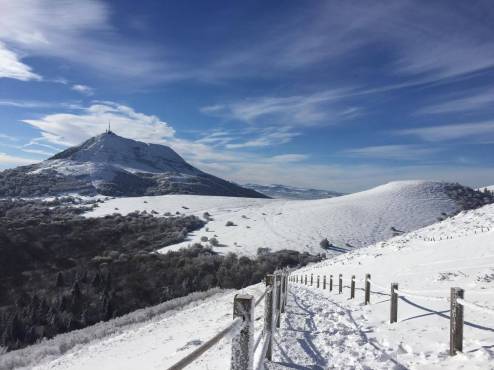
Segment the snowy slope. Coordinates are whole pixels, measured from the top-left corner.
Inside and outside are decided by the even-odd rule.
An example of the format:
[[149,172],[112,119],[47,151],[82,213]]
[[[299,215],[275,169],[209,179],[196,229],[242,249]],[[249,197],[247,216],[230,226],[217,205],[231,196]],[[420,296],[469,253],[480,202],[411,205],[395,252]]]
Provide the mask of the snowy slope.
[[[399,323],[389,325],[389,283],[398,281],[400,289],[414,291],[436,298],[448,296],[451,286],[465,287],[467,300],[494,308],[494,204],[476,210],[465,212],[439,223],[293,272],[292,274],[336,275],[342,273],[346,287],[342,295],[316,288],[292,284],[286,313],[282,320],[282,327],[275,339],[274,356],[275,364],[267,364],[267,369],[320,368],[357,369],[492,369],[494,361],[494,317],[467,309],[465,313],[465,330],[464,353],[451,358],[447,355],[449,321],[448,317],[449,303],[445,300],[432,300],[413,298],[399,301]],[[35,369],[90,369],[96,367],[109,369],[163,369],[180,359],[229,323],[231,319],[233,292],[207,298],[199,305],[190,306],[112,335],[75,348],[60,357],[40,359]],[[227,338],[211,349],[199,361],[191,364],[190,369],[229,369],[231,340]],[[384,291],[374,284],[371,305],[363,306],[362,279],[365,273],[371,273],[373,282],[383,286]],[[357,292],[355,300],[349,300],[348,282],[353,273],[357,278]],[[262,293],[262,286],[258,285],[246,289],[257,297]],[[35,345],[22,352],[28,358],[36,349]],[[262,318],[262,304],[256,311],[256,317]],[[256,334],[260,329],[260,318],[256,323]]]
[[284,185],[277,184],[267,185],[249,184],[245,184],[244,187],[252,189],[268,196],[272,198],[283,199],[295,199],[299,200],[320,199],[330,198],[343,195],[344,194],[332,191],[317,189],[295,187]]
[[[436,222],[442,213],[452,214],[458,211],[458,204],[447,191],[448,184],[438,182],[407,181],[390,183],[367,191],[329,199],[301,201],[175,195],[170,196],[135,198],[119,198],[108,201],[86,216],[101,216],[116,212],[126,214],[135,210],[144,210],[148,212],[193,214],[201,217],[207,211],[213,219],[202,229],[191,235],[188,241],[165,249],[182,247],[200,241],[201,237],[216,237],[222,245],[215,249],[221,252],[234,252],[247,255],[255,255],[259,247],[267,247],[273,250],[288,249],[318,253],[325,252],[319,245],[321,239],[326,238],[338,247],[345,248],[348,244],[354,247],[361,247],[392,237],[391,227],[404,231],[410,231]],[[237,226],[225,226],[228,221],[232,222]]]
[[[476,210],[462,213],[452,218],[408,234],[299,270],[295,274],[320,276],[332,274],[336,278],[339,274],[343,274],[345,286],[349,285],[350,276],[356,274],[358,288],[363,288],[362,278],[369,272],[375,285],[371,289],[377,293],[372,295],[370,307],[362,305],[363,293],[358,289],[356,301],[348,301],[348,287],[342,295],[325,292],[315,292],[315,288],[307,288],[342,308],[351,312],[361,328],[365,328],[368,337],[376,341],[382,349],[407,367],[417,369],[441,368],[446,369],[494,369],[494,316],[465,307],[464,353],[452,358],[447,355],[449,347],[449,302],[445,299],[449,296],[451,287],[464,287],[466,300],[494,309],[494,204]],[[412,294],[433,297],[429,299],[410,296],[399,300],[399,323],[389,325],[389,291],[391,282],[399,282],[399,288]],[[302,285],[299,289],[306,290]]]

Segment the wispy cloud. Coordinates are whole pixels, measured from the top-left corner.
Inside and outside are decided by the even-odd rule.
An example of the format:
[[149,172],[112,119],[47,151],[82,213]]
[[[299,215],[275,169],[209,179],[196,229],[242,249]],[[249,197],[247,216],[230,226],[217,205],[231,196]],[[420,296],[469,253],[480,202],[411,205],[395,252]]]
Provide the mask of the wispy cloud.
[[494,103],[494,89],[488,89],[480,92],[474,92],[468,95],[449,99],[445,101],[427,106],[419,110],[417,113],[422,114],[441,114],[448,113],[465,112],[492,107]]
[[484,121],[480,122],[473,122],[453,124],[433,126],[401,130],[395,132],[400,135],[409,135],[416,136],[426,141],[434,142],[469,138],[473,138],[485,140],[494,137],[494,121]]
[[109,5],[99,0],[76,1],[72,0],[60,2],[55,6],[48,0],[0,0],[0,7],[4,16],[0,18],[0,67],[0,76],[25,80],[41,79],[39,74],[32,72],[30,67],[20,61],[20,56],[37,56],[59,58],[101,72],[106,76],[124,76],[128,78],[148,79],[152,77],[157,79],[164,70],[166,63],[160,60],[155,48],[143,41],[137,44],[120,36],[110,21],[111,11]]
[[88,86],[80,84],[74,84],[76,85],[72,85],[71,89],[75,91],[83,94],[87,96],[92,96],[94,93],[94,89]]
[[368,159],[405,160],[421,160],[433,154],[439,152],[437,148],[426,147],[419,145],[401,145],[396,145],[369,146],[360,148],[348,149],[341,152],[345,156]]
[[32,164],[38,162],[39,160],[28,158],[16,156],[9,155],[5,153],[0,153],[0,167],[5,168],[15,166]]
[[20,61],[20,57],[15,53],[7,48],[4,43],[0,42],[0,78],[8,78],[17,79],[22,81],[37,80],[41,80],[41,76],[33,72],[31,68],[27,65]]
[[340,120],[345,120],[353,118],[357,116],[361,113],[359,108],[341,103],[341,99],[351,96],[351,89],[347,88],[328,90],[312,94],[280,97],[267,96],[247,99],[225,104],[220,104],[202,107],[201,112],[211,115],[250,123],[254,123],[262,119],[266,120],[273,119],[273,123],[279,123],[284,125],[297,124],[295,125],[309,126],[319,124],[322,122],[329,123],[333,123]]

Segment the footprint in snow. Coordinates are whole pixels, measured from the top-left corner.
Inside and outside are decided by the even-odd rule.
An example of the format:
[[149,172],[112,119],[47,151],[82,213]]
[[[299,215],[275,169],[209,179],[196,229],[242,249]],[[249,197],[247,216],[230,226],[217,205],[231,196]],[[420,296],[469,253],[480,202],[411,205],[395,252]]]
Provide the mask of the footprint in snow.
[[192,346],[198,346],[202,344],[204,342],[196,338],[196,340],[192,340],[188,342],[182,347],[178,349],[178,351],[182,351],[187,349],[191,347]]

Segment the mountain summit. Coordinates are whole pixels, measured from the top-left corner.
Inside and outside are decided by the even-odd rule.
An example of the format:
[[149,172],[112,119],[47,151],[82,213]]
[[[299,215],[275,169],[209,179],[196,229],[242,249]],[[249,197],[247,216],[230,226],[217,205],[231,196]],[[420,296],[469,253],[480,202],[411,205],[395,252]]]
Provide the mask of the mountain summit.
[[40,163],[0,172],[0,196],[40,196],[76,193],[83,195],[133,196],[177,194],[218,195],[225,196],[266,198],[266,196],[257,192],[208,174],[190,165],[172,149],[166,145],[149,144],[121,137],[109,131],[98,136],[91,138],[80,145],[67,149]]

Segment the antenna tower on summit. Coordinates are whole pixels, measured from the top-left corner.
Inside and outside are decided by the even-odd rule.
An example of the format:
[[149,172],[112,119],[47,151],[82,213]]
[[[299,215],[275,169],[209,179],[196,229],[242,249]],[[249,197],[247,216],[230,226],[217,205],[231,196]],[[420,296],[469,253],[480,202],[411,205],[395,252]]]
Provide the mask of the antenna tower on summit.
[[109,119],[108,124],[108,126],[107,133],[111,133],[111,122]]

